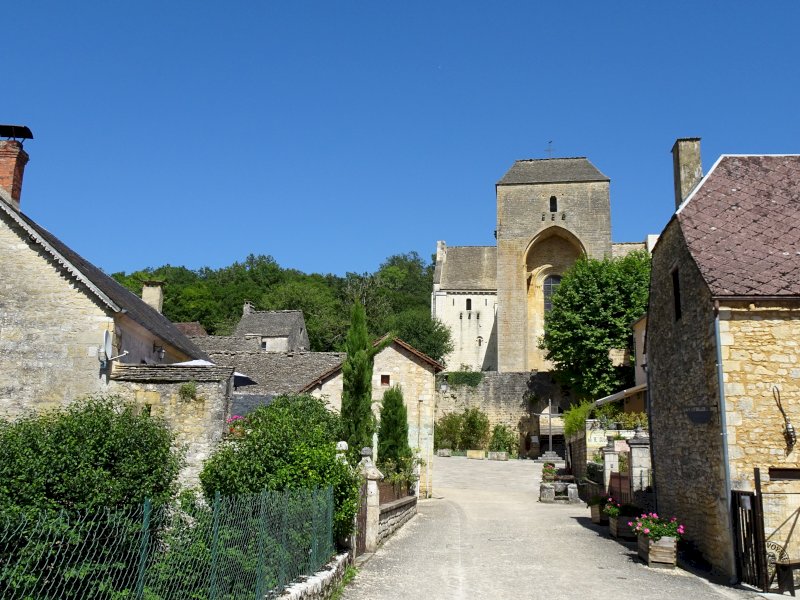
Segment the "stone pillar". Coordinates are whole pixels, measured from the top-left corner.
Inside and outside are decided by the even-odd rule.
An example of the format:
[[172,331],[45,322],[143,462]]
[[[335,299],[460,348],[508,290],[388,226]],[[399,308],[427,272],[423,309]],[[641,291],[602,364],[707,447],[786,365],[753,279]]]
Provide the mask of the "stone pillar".
[[642,432],[641,427],[637,427],[634,437],[628,440],[628,444],[630,448],[629,463],[629,472],[631,492],[644,491],[650,484],[651,461],[650,448],[650,438]]
[[359,471],[365,477],[367,485],[367,512],[365,530],[365,552],[376,552],[378,545],[378,537],[380,521],[380,503],[378,483],[383,479],[383,475],[374,464],[372,460],[372,449],[368,447],[364,447],[361,452],[362,459],[359,464]]
[[615,447],[615,441],[613,436],[607,436],[608,441],[607,445],[602,450],[604,458],[604,488],[607,493],[608,491],[612,472],[618,472],[619,468],[619,454]]

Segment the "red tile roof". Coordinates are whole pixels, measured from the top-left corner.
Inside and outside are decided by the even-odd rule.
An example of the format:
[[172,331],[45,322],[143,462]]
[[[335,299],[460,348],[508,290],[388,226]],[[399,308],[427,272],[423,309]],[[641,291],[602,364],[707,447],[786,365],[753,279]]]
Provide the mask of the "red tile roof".
[[690,251],[714,296],[800,296],[800,156],[763,156],[723,156],[678,212],[677,217]]

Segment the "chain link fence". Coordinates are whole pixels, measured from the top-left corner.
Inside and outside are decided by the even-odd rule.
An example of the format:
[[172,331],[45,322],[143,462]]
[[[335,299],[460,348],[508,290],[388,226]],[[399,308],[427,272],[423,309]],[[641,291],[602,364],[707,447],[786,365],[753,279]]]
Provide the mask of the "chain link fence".
[[215,498],[212,504],[186,499],[178,505],[152,507],[149,501],[127,510],[0,515],[0,598],[7,600],[103,599],[118,600],[227,600],[276,598],[290,581],[319,570],[335,553],[333,538],[333,492],[330,488],[322,490],[297,490]]

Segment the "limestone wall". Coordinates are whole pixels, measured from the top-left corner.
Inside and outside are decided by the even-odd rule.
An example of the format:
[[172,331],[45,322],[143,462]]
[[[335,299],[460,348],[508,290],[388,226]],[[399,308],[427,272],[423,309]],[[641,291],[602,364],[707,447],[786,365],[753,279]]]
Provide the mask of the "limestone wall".
[[[495,323],[495,312],[498,298],[495,293],[473,292],[456,293],[445,291],[437,291],[433,297],[433,315],[450,328],[455,349],[445,357],[445,364],[452,369],[457,369],[466,364],[470,370],[497,370]],[[471,309],[467,310],[467,300],[470,300]]]
[[378,533],[378,544],[381,544],[408,521],[416,515],[417,511],[417,499],[414,495],[406,498],[401,499],[388,503],[380,505],[380,515]]
[[720,312],[720,320],[731,477],[733,489],[754,490],[754,467],[760,467],[763,481],[765,529],[768,540],[784,547],[792,558],[800,557],[800,534],[796,533],[800,512],[800,481],[771,481],[768,474],[769,467],[800,468],[800,452],[796,446],[789,446],[784,436],[786,421],[777,404],[777,387],[785,416],[797,428],[800,423],[800,303],[727,303]]
[[[529,361],[544,365],[543,352],[537,349],[536,333],[529,329],[528,290],[528,273],[532,267],[549,269],[546,258],[537,265],[526,264],[532,240],[549,228],[556,227],[565,232],[566,237],[578,240],[578,251],[599,259],[611,253],[609,182],[582,182],[574,183],[497,186],[497,265],[498,305],[497,326],[498,348],[498,371],[519,372],[536,368]],[[549,213],[549,197],[555,195],[558,199],[558,213]],[[551,268],[561,272],[563,265]]]
[[[653,254],[647,338],[647,354],[650,383],[652,453],[659,514],[676,517],[686,525],[688,537],[712,564],[717,572],[730,574],[733,549],[729,526],[728,503],[725,487],[716,363],[713,304],[709,291],[687,249],[677,221],[672,221],[663,234]],[[675,320],[673,274],[676,268],[680,284],[681,318]]]

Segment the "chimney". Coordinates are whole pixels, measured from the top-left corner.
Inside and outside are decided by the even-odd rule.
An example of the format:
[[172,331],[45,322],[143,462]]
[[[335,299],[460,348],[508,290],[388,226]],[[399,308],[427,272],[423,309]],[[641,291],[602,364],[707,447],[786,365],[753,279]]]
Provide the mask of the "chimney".
[[24,169],[29,159],[28,155],[24,150],[21,142],[16,140],[0,140],[0,187],[4,189],[11,197],[12,206],[18,213],[20,210],[20,199]]
[[248,315],[254,312],[252,303],[249,301],[245,301],[243,307],[243,313],[242,311],[243,316]]
[[163,290],[164,282],[160,281],[146,281],[143,283],[142,296],[142,300],[161,314],[163,306]]
[[674,178],[675,205],[677,209],[703,178],[700,148],[700,138],[678,138],[672,149],[673,158]]

